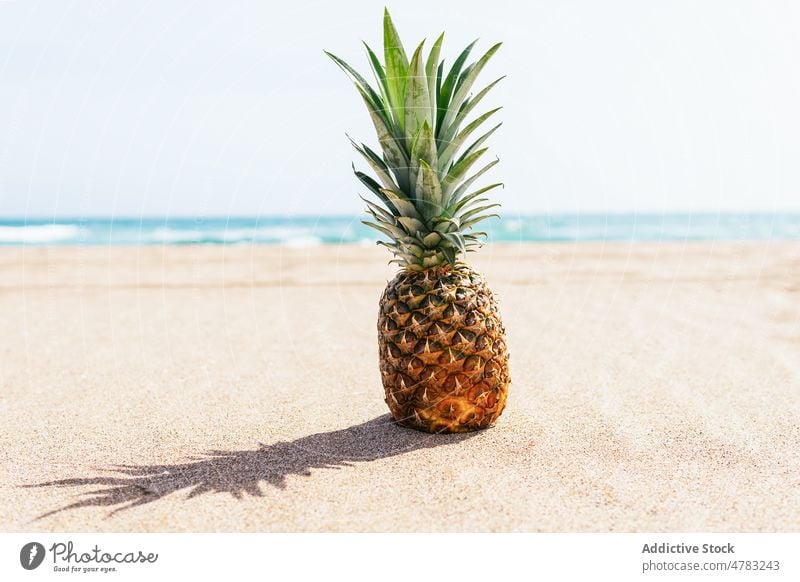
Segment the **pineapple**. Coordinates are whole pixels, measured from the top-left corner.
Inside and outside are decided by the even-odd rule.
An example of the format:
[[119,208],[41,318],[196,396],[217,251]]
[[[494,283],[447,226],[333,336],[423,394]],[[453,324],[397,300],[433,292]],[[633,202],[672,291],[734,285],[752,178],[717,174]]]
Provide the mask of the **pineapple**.
[[469,139],[499,108],[489,110],[466,124],[466,118],[503,76],[474,94],[470,93],[477,76],[501,45],[495,44],[476,62],[465,64],[475,43],[464,49],[448,70],[439,58],[444,34],[439,36],[425,60],[422,41],[409,60],[387,10],[384,14],[384,64],[366,43],[367,55],[377,83],[377,90],[348,64],[331,53],[325,52],[353,81],[367,107],[378,136],[381,155],[366,145],[350,141],[374,172],[378,180],[352,167],[357,178],[378,200],[364,200],[372,220],[364,222],[387,238],[379,243],[390,249],[400,270],[388,284],[380,300],[378,324],[379,360],[385,399],[394,419],[402,425],[429,432],[463,432],[490,427],[504,410],[510,380],[507,348],[497,302],[482,276],[462,261],[463,254],[480,246],[485,233],[472,231],[475,224],[497,214],[489,213],[496,206],[482,195],[503,184],[496,183],[471,191],[472,184],[497,163],[495,159],[468,176],[470,170],[488,149],[481,146],[501,124],[497,124],[467,145]]

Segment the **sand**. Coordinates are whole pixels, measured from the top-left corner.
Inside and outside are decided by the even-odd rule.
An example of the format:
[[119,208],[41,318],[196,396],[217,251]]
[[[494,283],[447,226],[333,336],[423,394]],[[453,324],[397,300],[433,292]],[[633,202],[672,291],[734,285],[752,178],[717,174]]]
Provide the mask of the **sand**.
[[0,250],[0,531],[800,531],[800,243],[675,243],[651,244],[491,245],[473,258],[499,296],[508,333],[513,381],[507,410],[494,429],[463,436],[430,436],[394,426],[388,419],[378,374],[375,323],[378,297],[391,274],[383,249],[359,246],[289,249],[277,247],[9,248]]

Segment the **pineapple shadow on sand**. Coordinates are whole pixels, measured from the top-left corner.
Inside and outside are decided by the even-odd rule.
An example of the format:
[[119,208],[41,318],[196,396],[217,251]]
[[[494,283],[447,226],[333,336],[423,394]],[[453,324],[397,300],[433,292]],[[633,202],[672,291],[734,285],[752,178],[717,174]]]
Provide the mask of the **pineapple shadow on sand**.
[[109,517],[119,512],[157,501],[173,493],[185,491],[187,500],[208,493],[228,493],[238,500],[248,495],[256,497],[263,496],[261,483],[283,490],[287,489],[286,477],[290,475],[313,477],[312,469],[339,469],[362,463],[393,457],[417,450],[457,443],[476,435],[476,432],[456,434],[428,434],[399,426],[386,414],[366,422],[339,430],[314,434],[288,442],[278,442],[270,445],[260,444],[259,449],[235,451],[213,451],[181,463],[146,465],[121,465],[107,471],[107,475],[63,479],[22,486],[26,488],[58,487],[93,488],[81,494],[80,499],[63,507],[49,511],[36,518],[42,519],[67,510],[95,507],[110,508]]

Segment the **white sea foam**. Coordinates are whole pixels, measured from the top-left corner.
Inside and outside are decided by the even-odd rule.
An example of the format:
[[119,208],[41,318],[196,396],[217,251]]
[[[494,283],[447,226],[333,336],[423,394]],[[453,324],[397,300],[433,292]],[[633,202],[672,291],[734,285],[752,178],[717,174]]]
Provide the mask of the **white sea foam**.
[[163,227],[141,234],[139,242],[144,243],[185,244],[196,243],[219,244],[275,243],[294,248],[303,248],[320,245],[324,242],[320,237],[314,236],[309,228],[297,227],[277,227],[217,229],[210,230],[182,229]]
[[255,230],[252,228],[238,228],[234,229],[227,229],[219,231],[213,231],[211,235],[225,241],[226,243],[249,242],[253,240],[255,235]]
[[[53,224],[40,219],[27,224],[21,219],[0,219],[0,245],[89,245],[278,244],[290,247],[305,247],[337,243],[373,244],[378,235],[355,220],[339,217],[322,217],[318,219],[277,217],[239,217],[231,219],[215,218],[196,220],[173,218],[112,219],[93,218]],[[800,238],[800,214],[719,215],[711,214],[617,215],[607,214],[566,214],[556,215],[512,216],[503,221],[486,223],[489,241],[566,241],[715,240],[795,240]]]
[[33,244],[58,243],[78,239],[81,233],[81,229],[77,225],[67,224],[42,224],[38,225],[10,226],[0,226],[0,243],[9,243],[16,244],[29,243]]
[[288,248],[306,248],[315,247],[321,245],[323,241],[319,237],[311,236],[299,236],[285,240],[283,244]]
[[203,237],[202,233],[197,230],[186,230],[167,228],[158,228],[149,233],[145,232],[142,233],[142,242],[186,243],[197,242]]
[[210,239],[223,241],[227,243],[234,242],[256,242],[279,243],[289,244],[293,240],[301,240],[309,238],[317,238],[313,236],[310,228],[302,227],[261,227],[257,228],[241,228],[221,229],[210,231],[205,233],[205,237]]
[[253,238],[258,241],[265,241],[286,242],[294,238],[310,236],[311,228],[300,226],[274,226],[272,227],[261,227],[250,231]]

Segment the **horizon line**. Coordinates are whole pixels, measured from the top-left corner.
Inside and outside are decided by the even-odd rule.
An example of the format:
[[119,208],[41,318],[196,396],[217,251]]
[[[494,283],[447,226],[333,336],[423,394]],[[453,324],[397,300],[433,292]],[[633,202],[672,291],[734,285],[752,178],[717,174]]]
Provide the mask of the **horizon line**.
[[[303,213],[245,214],[208,214],[204,215],[180,214],[153,214],[131,215],[126,214],[58,215],[31,214],[27,215],[0,215],[0,221],[5,220],[48,220],[53,221],[102,219],[111,220],[194,220],[201,221],[205,219],[216,220],[229,219],[227,220],[269,218],[294,219],[325,219],[329,218],[348,219],[365,214],[362,210],[354,213],[307,214]],[[526,217],[570,216],[655,216],[696,215],[701,216],[717,215],[721,216],[748,215],[764,216],[773,215],[800,215],[800,208],[795,209],[751,210],[683,210],[657,211],[653,210],[643,211],[602,210],[572,211],[535,211],[507,213],[498,219]]]

